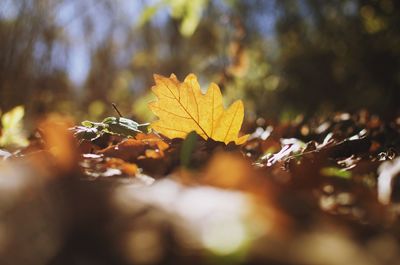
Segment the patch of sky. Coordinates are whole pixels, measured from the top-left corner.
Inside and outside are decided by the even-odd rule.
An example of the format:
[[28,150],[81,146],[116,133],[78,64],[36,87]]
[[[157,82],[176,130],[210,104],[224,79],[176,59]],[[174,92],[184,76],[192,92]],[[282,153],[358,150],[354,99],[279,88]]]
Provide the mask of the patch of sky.
[[[74,84],[78,86],[82,85],[86,79],[90,68],[90,55],[93,50],[108,37],[112,37],[117,46],[123,45],[127,41],[126,27],[134,28],[143,9],[158,2],[153,0],[141,1],[118,0],[109,7],[113,10],[108,10],[106,6],[98,4],[98,1],[90,1],[86,2],[74,1],[67,1],[63,2],[56,16],[56,20],[63,29],[64,33],[69,40],[68,61],[66,68],[68,74]],[[161,9],[152,18],[151,22],[158,26],[164,25],[168,18],[168,14],[165,10]],[[124,57],[126,52],[117,54],[117,63],[126,63],[128,59]],[[85,31],[85,26],[89,21],[91,25],[91,32]],[[120,47],[130,50],[132,46],[128,47]],[[114,12],[113,16],[108,12]]]
[[2,0],[0,3],[0,18],[3,19],[10,20],[14,18],[18,15],[18,11],[19,9],[17,5],[17,2],[19,1],[9,0]]

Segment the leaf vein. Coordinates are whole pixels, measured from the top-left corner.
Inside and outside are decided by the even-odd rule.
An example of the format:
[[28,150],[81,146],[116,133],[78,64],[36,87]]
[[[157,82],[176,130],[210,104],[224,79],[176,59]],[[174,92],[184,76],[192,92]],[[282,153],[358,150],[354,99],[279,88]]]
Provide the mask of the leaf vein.
[[213,136],[214,126],[214,93],[215,95],[214,91],[215,92],[213,88],[212,91],[212,108],[211,112],[212,110],[211,121],[212,122],[211,125],[212,125],[211,128],[211,136]]
[[234,114],[230,122],[230,124],[227,131],[225,136],[224,139],[224,143],[231,129],[231,127],[236,116],[239,108],[239,106],[237,106]]
[[[175,131],[180,132],[186,133],[188,132],[184,130],[180,130],[175,128],[164,127],[166,126],[155,125],[154,127],[157,127],[163,129]],[[201,136],[205,134],[203,133],[199,133],[201,134],[197,134]]]
[[[184,110],[196,124],[199,128],[205,135],[208,139],[209,138],[208,134],[205,131],[200,125],[198,122],[190,113],[185,107],[180,100],[176,98],[176,97],[172,92],[168,85],[169,84],[167,84],[163,81],[164,84],[170,92],[175,98],[175,99]],[[179,86],[178,89],[179,91]]]
[[182,116],[167,110],[161,108],[156,106],[153,106],[153,108],[155,108],[161,111],[168,113],[177,117],[187,119],[192,119],[189,117]]

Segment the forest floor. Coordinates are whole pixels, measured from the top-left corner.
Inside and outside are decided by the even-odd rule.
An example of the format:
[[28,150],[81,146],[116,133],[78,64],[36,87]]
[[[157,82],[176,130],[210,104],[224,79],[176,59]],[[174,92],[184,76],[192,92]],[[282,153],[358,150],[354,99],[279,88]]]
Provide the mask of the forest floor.
[[244,126],[250,136],[243,145],[227,144],[202,138],[193,132],[184,139],[169,139],[155,133],[138,133],[133,137],[103,132],[91,137],[81,137],[91,131],[60,116],[50,116],[40,123],[24,148],[0,151],[0,264],[252,264],[364,264],[400,264],[400,224],[399,220],[400,182],[400,117],[386,122],[364,110],[356,113],[334,113],[329,116],[305,120],[300,117],[290,122],[280,123],[259,119]]

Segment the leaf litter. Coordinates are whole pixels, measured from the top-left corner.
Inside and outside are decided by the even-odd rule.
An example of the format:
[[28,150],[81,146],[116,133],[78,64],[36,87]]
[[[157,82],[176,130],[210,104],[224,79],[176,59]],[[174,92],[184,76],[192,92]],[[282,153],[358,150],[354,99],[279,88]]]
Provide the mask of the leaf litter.
[[[0,240],[1,264],[23,264],[28,259],[39,263],[38,253],[49,264],[75,264],[71,257],[82,255],[93,264],[100,264],[104,258],[115,264],[165,264],[169,260],[176,264],[204,264],[226,262],[245,264],[396,264],[400,259],[400,225],[399,221],[400,183],[400,118],[384,121],[366,111],[360,111],[352,114],[338,112],[328,116],[309,119],[300,118],[288,123],[269,121],[247,123],[248,140],[238,146],[238,130],[229,141],[219,138],[207,137],[197,129],[174,138],[165,131],[137,132],[139,123],[125,118],[115,134],[112,127],[103,128],[95,123],[74,127],[70,119],[59,116],[50,116],[38,125],[38,130],[29,139],[29,146],[15,150],[1,150],[0,179],[1,196],[0,211],[2,215],[12,208],[12,213],[0,223],[0,229],[7,229],[8,237]],[[25,236],[39,233],[47,239],[46,245],[34,237],[27,240],[33,247],[26,247]],[[38,221],[19,229],[25,223],[23,215]],[[173,76],[163,82],[179,83]],[[184,79],[195,83],[194,76]]]

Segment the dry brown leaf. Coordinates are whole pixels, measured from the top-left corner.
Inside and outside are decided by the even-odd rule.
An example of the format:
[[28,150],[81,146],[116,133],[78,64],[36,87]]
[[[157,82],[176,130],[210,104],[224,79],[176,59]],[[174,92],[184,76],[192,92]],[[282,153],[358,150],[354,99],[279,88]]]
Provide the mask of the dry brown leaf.
[[152,158],[156,159],[161,158],[165,155],[164,154],[162,151],[159,151],[148,149],[145,152],[145,156],[148,158]]
[[72,126],[73,122],[70,118],[61,116],[56,114],[52,114],[42,121],[39,126],[45,145],[45,149],[53,156],[58,167],[62,170],[66,171],[70,170],[77,164],[77,160],[78,156],[75,147],[76,143],[74,138],[72,134],[68,129]]
[[107,157],[113,157],[122,159],[126,161],[135,161],[139,155],[143,154],[146,148],[146,144],[139,140],[137,140],[129,138],[116,145],[113,145],[106,148],[100,151],[97,153],[102,154]]
[[110,158],[106,160],[106,166],[119,169],[124,173],[131,176],[135,176],[138,172],[138,167],[136,164],[132,163],[125,162],[124,160],[117,158]]
[[169,148],[169,143],[168,145],[165,141],[155,134],[149,133],[150,134],[138,133],[135,138],[135,139],[140,140],[144,143],[148,144],[149,146],[153,148],[158,149],[161,151],[164,151]]

